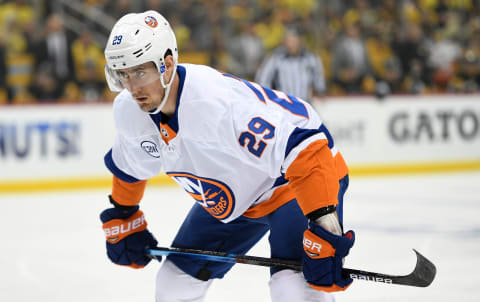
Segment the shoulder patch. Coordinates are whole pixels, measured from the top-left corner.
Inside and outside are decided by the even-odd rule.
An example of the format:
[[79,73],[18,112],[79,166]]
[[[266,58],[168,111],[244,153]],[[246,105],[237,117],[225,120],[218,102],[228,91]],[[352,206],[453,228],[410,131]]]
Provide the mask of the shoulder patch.
[[157,146],[154,142],[148,141],[142,141],[141,144],[142,149],[146,152],[153,157],[158,158],[160,157],[160,153]]

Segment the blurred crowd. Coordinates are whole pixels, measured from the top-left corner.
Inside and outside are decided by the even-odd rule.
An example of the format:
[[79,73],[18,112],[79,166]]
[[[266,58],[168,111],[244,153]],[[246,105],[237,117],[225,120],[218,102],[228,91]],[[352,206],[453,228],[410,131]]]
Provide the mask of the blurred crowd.
[[[324,69],[327,95],[364,94],[414,94],[456,92],[478,92],[480,88],[480,0],[225,0],[146,0],[138,1],[116,0],[72,0],[87,12],[93,9],[101,10],[116,19],[129,12],[140,12],[149,9],[157,10],[169,20],[176,33],[181,62],[206,64],[252,81],[260,65],[282,41],[285,32],[291,24],[300,29],[305,47],[320,58]],[[40,0],[0,0],[0,103],[107,101],[114,97],[106,87],[103,70],[104,66],[103,47],[92,37],[95,30],[86,20],[83,28],[74,32],[67,30],[61,13],[55,10],[56,1]]]

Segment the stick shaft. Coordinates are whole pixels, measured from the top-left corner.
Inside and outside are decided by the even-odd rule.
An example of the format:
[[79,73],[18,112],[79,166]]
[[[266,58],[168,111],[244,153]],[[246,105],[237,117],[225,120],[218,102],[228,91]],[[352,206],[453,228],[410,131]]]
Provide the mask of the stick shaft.
[[[239,263],[269,267],[278,267],[300,271],[302,270],[302,264],[299,262],[280,259],[241,255],[232,254],[221,252],[176,248],[159,247],[147,249],[147,254],[153,256],[158,256],[179,255],[210,261],[233,263]],[[353,279],[377,282],[389,284],[395,284],[424,287],[428,286],[433,281],[436,271],[435,266],[431,262],[416,251],[417,259],[417,264],[414,271],[410,275],[400,276],[390,275],[379,273],[347,268],[342,268],[342,275]]]
[[147,251],[151,256],[166,256],[172,254],[182,255],[212,261],[234,263],[239,263],[270,267],[281,267],[299,271],[303,270],[301,264],[297,262],[280,259],[268,258],[252,256],[231,254],[221,252],[205,251],[190,249],[171,248],[159,247],[158,248],[154,248]]

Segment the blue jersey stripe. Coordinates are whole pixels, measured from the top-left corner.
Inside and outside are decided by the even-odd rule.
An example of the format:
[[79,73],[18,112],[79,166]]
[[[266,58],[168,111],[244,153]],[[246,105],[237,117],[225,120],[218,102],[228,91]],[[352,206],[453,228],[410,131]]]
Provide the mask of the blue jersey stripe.
[[181,97],[186,76],[186,68],[178,64],[177,69],[177,73],[179,77],[179,83],[177,97],[176,107],[173,116],[169,117],[164,114],[160,112],[154,115],[150,114],[150,116],[154,122],[158,129],[160,129],[160,123],[167,124],[176,134],[179,130],[178,115],[178,110],[180,103]]
[[320,133],[324,133],[328,141],[328,146],[331,150],[334,146],[333,138],[328,130],[323,123],[318,129],[310,129],[296,128],[291,134],[288,140],[287,145],[285,152],[285,158],[288,156],[292,149],[293,149],[306,139],[316,134]]
[[320,133],[320,131],[316,129],[307,129],[299,128],[297,127],[291,134],[288,140],[287,145],[285,152],[285,158],[288,156],[291,151],[303,141],[312,136],[316,134]]
[[329,131],[323,123],[319,128],[320,132],[324,133],[326,136],[328,140],[328,146],[331,150],[334,146],[334,142],[333,138],[330,133]]
[[111,172],[114,175],[123,181],[130,183],[135,183],[133,182],[141,181],[140,180],[121,171],[115,164],[113,160],[112,153],[112,149],[110,149],[108,153],[105,155],[104,160],[106,166]]

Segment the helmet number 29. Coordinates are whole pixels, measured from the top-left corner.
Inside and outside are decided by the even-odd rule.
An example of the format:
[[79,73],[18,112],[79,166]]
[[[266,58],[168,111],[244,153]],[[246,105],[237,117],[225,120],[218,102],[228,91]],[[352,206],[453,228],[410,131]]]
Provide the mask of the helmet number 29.
[[119,45],[121,43],[123,36],[121,35],[118,35],[114,36],[113,40],[112,45]]

